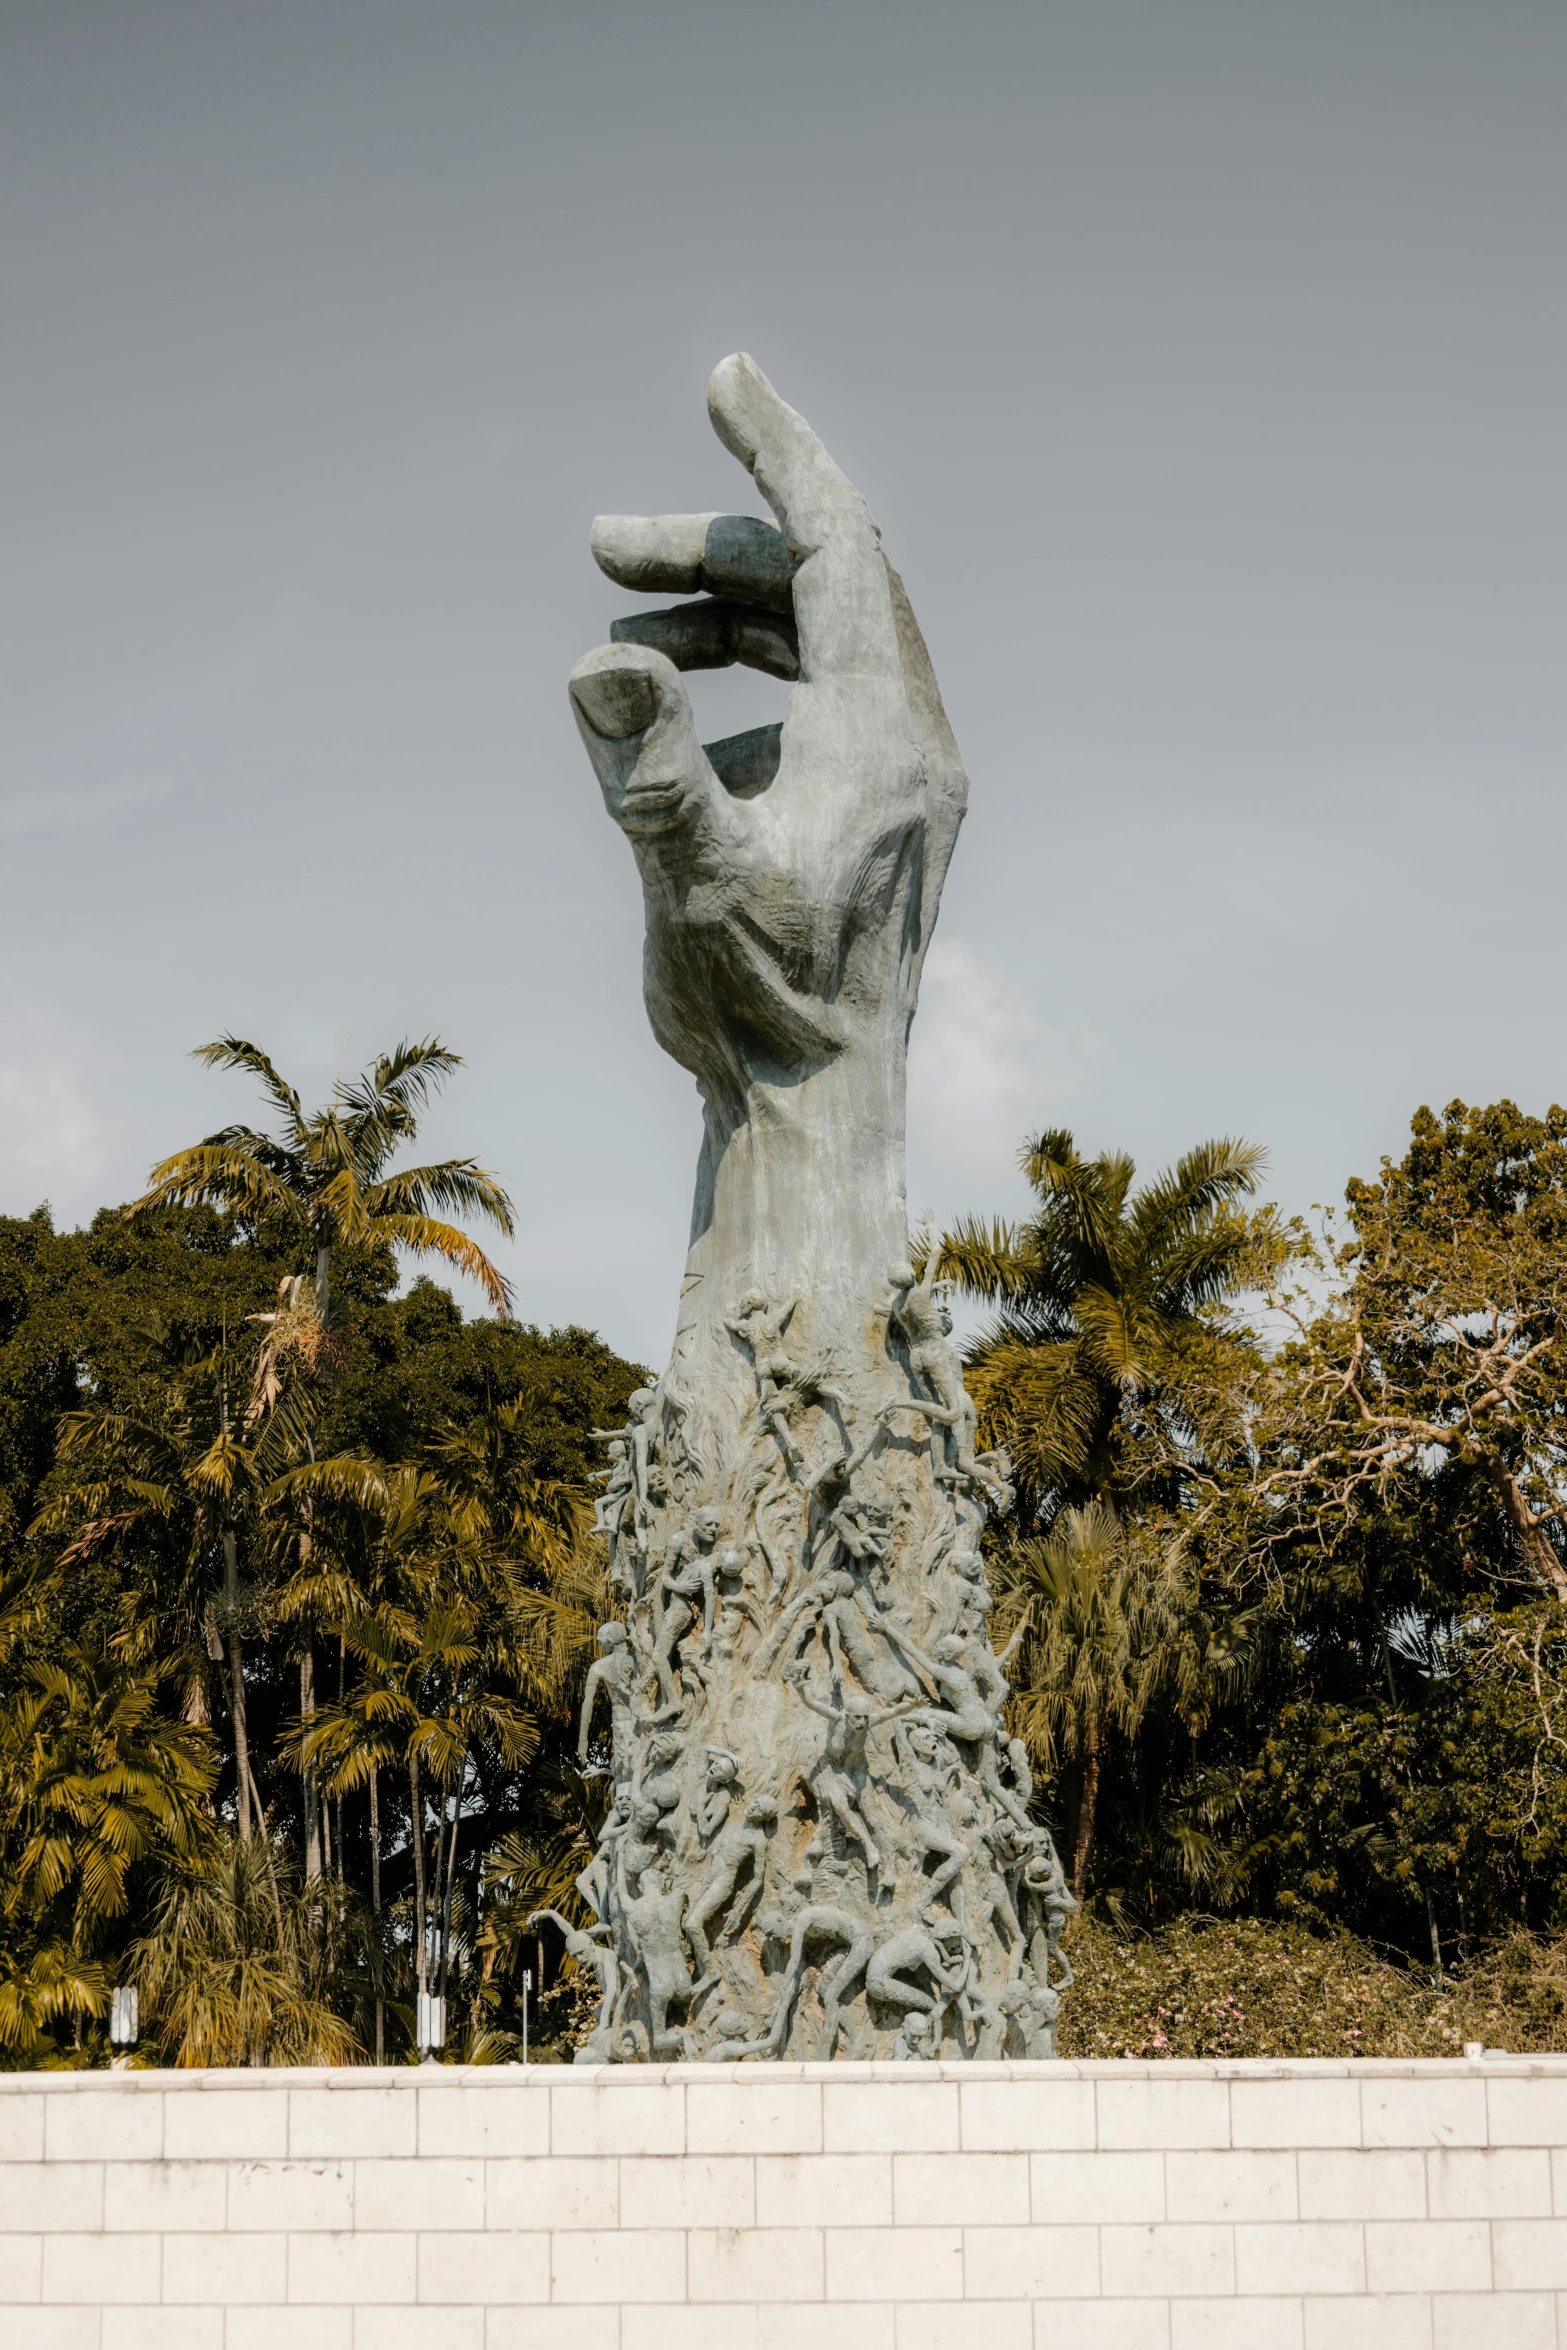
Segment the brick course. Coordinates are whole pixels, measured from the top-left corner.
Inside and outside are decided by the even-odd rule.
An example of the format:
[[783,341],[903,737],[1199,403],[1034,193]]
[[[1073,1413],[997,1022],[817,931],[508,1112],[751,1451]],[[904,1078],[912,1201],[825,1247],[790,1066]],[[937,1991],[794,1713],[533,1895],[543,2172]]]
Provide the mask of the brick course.
[[0,2341],[6,2350],[450,2350],[1008,2350],[1554,2350],[1567,2350],[1567,2057],[1451,2063],[699,2067],[0,2076]]

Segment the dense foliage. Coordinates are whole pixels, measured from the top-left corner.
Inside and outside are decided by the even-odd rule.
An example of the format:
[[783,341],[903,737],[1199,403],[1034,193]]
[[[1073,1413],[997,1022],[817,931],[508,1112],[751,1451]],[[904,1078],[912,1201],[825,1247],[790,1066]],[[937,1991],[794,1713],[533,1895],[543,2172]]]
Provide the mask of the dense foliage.
[[[208,1055],[256,1077],[275,1128],[232,1127],[163,1163],[145,1200],[60,1234],[45,1210],[0,1222],[0,2062],[102,2063],[111,1986],[140,1987],[144,2056],[196,2064],[411,2056],[417,1990],[446,1996],[448,2054],[476,2061],[516,2052],[528,1969],[535,2045],[568,2045],[581,2003],[529,1921],[546,1904],[570,1916],[604,1797],[575,1767],[573,1713],[607,1595],[590,1513],[601,1443],[644,1374],[583,1329],[543,1333],[512,1321],[500,1277],[444,1212],[510,1222],[500,1185],[466,1160],[397,1172],[427,1090],[456,1065],[440,1045],[402,1047],[309,1114],[258,1048],[227,1038]],[[1418,1112],[1406,1155],[1348,1190],[1344,1217],[1313,1231],[1252,1205],[1259,1154],[1235,1142],[1203,1144],[1139,1191],[1131,1162],[1047,1132],[1025,1146],[1038,1210],[1019,1228],[973,1218],[939,1243],[939,1271],[995,1310],[970,1359],[985,1440],[1012,1450],[1019,1505],[989,1537],[997,1647],[1016,1634],[1013,1715],[1084,1902],[1064,2053],[1446,2053],[1464,2041],[1559,2045],[1567,1979],[1567,1113],[1501,1105]],[[399,1261],[423,1250],[482,1278],[497,1312],[472,1321],[426,1280],[399,1294]]]
[[[1041,1214],[1019,1232],[973,1220],[943,1241],[941,1269],[1001,1309],[975,1350],[982,1425],[991,1441],[1023,1439],[1024,1508],[992,1559],[1001,1632],[1022,1628],[1014,1709],[1056,1797],[1079,1889],[1123,1929],[1159,1933],[1197,1907],[1347,1934],[1439,1976],[1520,1929],[1551,1938],[1567,1928],[1567,1328],[1567,1112],[1453,1106],[1416,1115],[1406,1156],[1348,1189],[1345,1216],[1316,1232],[1237,1207],[1256,1160],[1233,1144],[1204,1145],[1138,1195],[1124,1158],[1082,1162],[1065,1134],[1025,1146]],[[1180,1235],[1161,1292],[1146,1237],[1163,1223]]]
[[602,1610],[587,1500],[600,1449],[588,1432],[615,1419],[642,1374],[582,1329],[543,1334],[504,1318],[464,1321],[448,1293],[424,1281],[397,1296],[394,1250],[429,1249],[474,1270],[426,1208],[446,1202],[509,1217],[499,1186],[463,1161],[388,1178],[383,1162],[415,1129],[420,1077],[452,1065],[439,1047],[405,1048],[308,1120],[254,1047],[241,1048],[297,1130],[274,1198],[235,1159],[268,1166],[268,1138],[232,1128],[162,1168],[148,1200],[59,1235],[46,1212],[0,1221],[0,2049],[12,2063],[100,2056],[111,1985],[139,1984],[146,2047],[183,2063],[358,2059],[410,2048],[417,1988],[447,1995],[450,2044],[474,2055],[509,2053],[521,2024],[519,1887],[555,1890],[594,1822],[594,1790],[565,1769],[575,1690]]

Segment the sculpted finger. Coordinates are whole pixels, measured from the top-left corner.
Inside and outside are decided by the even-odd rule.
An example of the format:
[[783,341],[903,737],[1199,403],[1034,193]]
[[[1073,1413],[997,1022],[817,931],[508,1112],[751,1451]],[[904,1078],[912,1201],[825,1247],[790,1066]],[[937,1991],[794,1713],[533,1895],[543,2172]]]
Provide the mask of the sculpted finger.
[[794,562],[781,531],[757,517],[722,514],[653,517],[603,516],[595,518],[590,541],[598,567],[617,583],[644,593],[693,593],[700,590],[789,613]]
[[776,778],[782,758],[782,725],[776,723],[715,741],[704,746],[707,757],[724,788],[732,798],[750,799],[759,796]]
[[709,412],[721,441],[745,464],[780,520],[791,556],[798,561],[792,593],[801,649],[801,676],[809,680],[835,674],[855,674],[896,681],[900,673],[897,634],[877,527],[863,499],[831,458],[804,418],[785,403],[749,356],[741,352],[721,361],[709,384]]
[[568,685],[578,727],[599,781],[609,815],[635,840],[658,837],[691,822],[716,796],[717,777],[698,740],[689,700],[676,667],[659,651],[630,644],[610,644],[588,654],[573,671]]
[[740,663],[792,682],[800,674],[798,643],[792,621],[779,614],[721,597],[616,620],[611,629],[612,641],[657,650],[681,670],[723,667]]

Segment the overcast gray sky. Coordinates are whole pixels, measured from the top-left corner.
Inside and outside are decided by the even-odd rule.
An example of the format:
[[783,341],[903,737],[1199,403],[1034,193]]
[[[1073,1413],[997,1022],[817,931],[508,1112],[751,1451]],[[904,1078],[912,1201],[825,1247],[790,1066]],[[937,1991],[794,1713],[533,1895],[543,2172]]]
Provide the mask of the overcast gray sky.
[[[251,0],[0,3],[0,290],[7,328],[0,801],[0,1209],[77,1220],[138,1188],[151,1159],[249,1108],[243,1085],[196,1071],[186,1051],[226,1027],[263,1041],[309,1096],[404,1034],[437,1031],[468,1058],[429,1134],[501,1172],[521,1211],[508,1265],[527,1319],[589,1322],[632,1355],[662,1361],[672,1325],[699,1125],[691,1082],[653,1046],[639,1002],[639,888],[571,727],[563,679],[624,603],[588,559],[591,514],[755,503],[705,421],[705,376],[724,352],[749,348],[866,492],[922,618],[973,784],[914,1038],[909,1189],[914,1210],[1015,1207],[1017,1138],[1057,1121],[1152,1166],[1213,1131],[1265,1142],[1278,1197],[1304,1207],[1395,1150],[1419,1101],[1563,1095],[1563,654],[1567,13],[1558,0],[1025,1],[651,0]],[[695,681],[709,734],[777,715],[783,688],[744,673]]]

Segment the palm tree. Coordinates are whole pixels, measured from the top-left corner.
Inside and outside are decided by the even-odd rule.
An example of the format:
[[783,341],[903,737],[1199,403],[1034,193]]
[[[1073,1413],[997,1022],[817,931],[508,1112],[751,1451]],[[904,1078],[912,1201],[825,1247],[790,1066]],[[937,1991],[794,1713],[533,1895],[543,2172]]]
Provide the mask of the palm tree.
[[209,1204],[248,1221],[275,1220],[314,1254],[315,1311],[323,1328],[329,1320],[332,1255],[359,1254],[386,1243],[417,1257],[437,1257],[478,1283],[501,1316],[510,1312],[510,1288],[475,1241],[439,1214],[440,1210],[484,1218],[509,1237],[515,1228],[512,1204],[498,1180],[468,1159],[452,1159],[387,1173],[387,1162],[415,1136],[428,1095],[463,1064],[436,1039],[402,1044],[347,1086],[339,1081],[327,1105],[307,1117],[298,1095],[257,1045],[228,1034],[194,1053],[205,1066],[249,1071],[279,1119],[274,1135],[233,1124],[154,1167],[147,1192],[124,1211],[128,1218],[163,1205]]
[[237,1824],[243,1842],[263,1813],[249,1753],[243,1640],[254,1617],[254,1590],[241,1576],[240,1541],[254,1538],[276,1447],[245,1444],[232,1429],[227,1397],[227,1349],[201,1360],[165,1331],[149,1332],[169,1374],[155,1397],[133,1410],[96,1400],[61,1419],[58,1443],[59,1483],[29,1531],[71,1537],[57,1564],[63,1570],[132,1553],[140,1570],[126,1588],[120,1644],[133,1659],[159,1655],[165,1669],[183,1676],[189,1718],[207,1720],[206,1662],[225,1663],[234,1746]]
[[213,1839],[206,1808],[214,1776],[211,1735],[198,1726],[169,1720],[158,1708],[163,1669],[140,1670],[114,1658],[74,1647],[27,1667],[19,1693],[0,1715],[0,1916],[9,1932],[22,1925],[44,1937],[22,1983],[13,1967],[7,2000],[13,2032],[72,2006],[95,2013],[95,1971],[88,1966],[106,1929],[131,1908],[133,1876],[145,1866],[198,1869]]
[[[1061,1509],[1049,1537],[1016,1540],[1000,1547],[993,1562],[998,1624],[1019,1640],[1011,1713],[1038,1766],[1051,1778],[1070,1766],[1074,1889],[1080,1903],[1088,1891],[1108,1755],[1117,1743],[1124,1754],[1159,1720],[1195,1735],[1219,1702],[1240,1692],[1254,1676],[1263,1655],[1257,1616],[1208,1607],[1184,1543],[1158,1530],[1126,1524],[1103,1502]],[[1201,1883],[1216,1868],[1219,1850],[1194,1822],[1166,1804],[1160,1804],[1159,1839],[1188,1883]]]
[[165,2060],[181,2066],[342,2065],[363,2057],[358,2037],[333,2005],[333,1974],[344,1953],[341,1916],[322,1932],[322,1889],[301,1890],[262,1847],[233,1840],[209,1857],[206,1867],[169,1877],[160,1896],[147,1934],[131,1949],[130,1961],[147,2005],[150,2030]]
[[[513,1598],[505,1565],[474,1532],[434,1475],[412,1463],[387,1469],[344,1461],[332,1501],[348,1504],[325,1519],[308,1563],[279,1595],[279,1613],[311,1612],[335,1631],[357,1667],[355,1684],[339,1701],[303,1718],[288,1745],[301,1767],[321,1772],[328,1794],[338,1796],[364,1785],[371,1799],[372,1905],[380,1917],[379,1774],[384,1766],[407,1772],[413,1871],[417,1986],[426,1990],[431,1919],[444,1992],[457,1857],[470,1759],[485,1749],[513,1769],[529,1762],[540,1743],[537,1720],[502,1684],[532,1682],[534,1667],[512,1622]],[[425,1816],[431,1780],[437,1792],[433,1854],[427,1854]],[[307,1468],[294,1476],[299,1485],[319,1480],[321,1471]]]
[[80,1958],[58,1940],[24,1952],[12,1929],[0,1954],[0,2048],[24,2057],[41,2054],[52,2047],[50,2027],[65,2020],[75,2021],[79,2031],[82,2016],[101,2016],[110,2001],[109,1975],[100,1961]]
[[[263,1358],[254,1409],[269,1407],[274,1357],[287,1326],[291,1352],[308,1363],[324,1361],[331,1322],[331,1275],[333,1255],[357,1255],[388,1244],[417,1257],[436,1257],[478,1282],[501,1317],[510,1315],[510,1287],[475,1241],[436,1211],[449,1210],[486,1219],[508,1236],[516,1229],[512,1204],[497,1178],[466,1158],[386,1172],[389,1159],[415,1138],[426,1101],[462,1063],[436,1039],[403,1043],[348,1085],[339,1080],[328,1103],[310,1116],[264,1050],[227,1034],[194,1054],[208,1067],[244,1069],[256,1078],[280,1121],[276,1134],[231,1125],[154,1167],[147,1192],[124,1211],[131,1218],[157,1206],[207,1204],[251,1223],[274,1223],[314,1254],[313,1299],[301,1302],[298,1287],[286,1283]],[[307,1772],[304,1785],[306,1878],[320,1875],[322,1849],[315,1773]],[[308,1645],[300,1659],[301,1710],[308,1717],[315,1705],[314,1652]],[[308,1552],[311,1503],[306,1498],[299,1540],[302,1558]]]
[[1135,1165],[1123,1152],[1080,1158],[1070,1131],[1051,1129],[1026,1143],[1020,1162],[1039,1199],[1038,1211],[1022,1225],[967,1219],[940,1240],[935,1271],[964,1294],[998,1309],[994,1323],[969,1354],[967,1376],[987,1437],[1009,1449],[1034,1512],[1048,1516],[1063,1504],[1108,1498],[1115,1490],[1124,1417],[1129,1407],[1156,1414],[1205,1310],[1234,1295],[1246,1282],[1253,1227],[1235,1202],[1255,1190],[1265,1153],[1236,1139],[1209,1140],[1134,1194]]
[[572,1553],[587,1547],[590,1514],[581,1487],[564,1479],[539,1477],[533,1470],[533,1443],[538,1407],[525,1392],[497,1404],[493,1403],[462,1427],[449,1426],[430,1444],[430,1469],[450,1511],[453,1526],[462,1539],[508,1555],[513,1562],[555,1573]]

